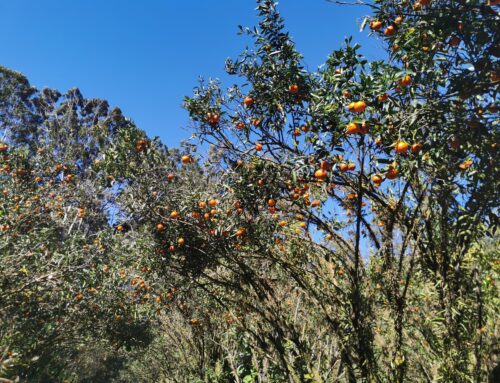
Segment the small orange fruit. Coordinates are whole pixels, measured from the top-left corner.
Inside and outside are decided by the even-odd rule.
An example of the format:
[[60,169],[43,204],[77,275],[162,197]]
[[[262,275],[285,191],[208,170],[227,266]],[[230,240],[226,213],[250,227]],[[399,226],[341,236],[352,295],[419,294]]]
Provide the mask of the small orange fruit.
[[391,25],[387,27],[384,32],[384,35],[388,37],[393,36],[395,33],[395,27]]
[[256,143],[255,148],[256,151],[261,151],[263,148],[262,144],[258,143]]
[[395,149],[396,153],[401,154],[405,154],[408,150],[409,145],[405,142],[404,141],[400,141],[396,143]]
[[314,174],[315,178],[320,179],[318,180],[323,180],[327,178],[328,176],[328,174],[326,170],[324,169],[317,169]]
[[353,109],[355,113],[361,113],[365,111],[367,105],[366,104],[364,101],[358,101],[354,103],[354,107]]
[[298,92],[299,88],[297,84],[293,84],[289,86],[289,92],[293,94],[296,94]]
[[418,143],[416,143],[411,145],[411,151],[413,154],[417,154],[421,151],[422,147],[422,144]]
[[244,105],[247,107],[249,107],[253,105],[254,103],[254,99],[252,97],[248,96],[246,97],[245,97],[244,101]]
[[377,31],[381,29],[383,25],[383,23],[381,21],[375,20],[371,22],[370,23],[370,28],[375,31]]
[[191,156],[187,155],[183,155],[181,158],[182,163],[184,164],[188,164],[192,162],[192,160]]
[[398,172],[395,168],[391,167],[390,167],[386,173],[386,175],[385,175],[387,179],[392,180],[398,177]]
[[403,78],[398,80],[399,85],[403,87],[407,87],[407,86],[411,85],[412,81],[412,79],[410,75],[405,75]]
[[378,186],[382,183],[383,179],[381,175],[377,174],[375,175],[373,175],[371,179],[373,183],[377,186]]
[[360,129],[359,124],[352,122],[351,122],[347,125],[346,130],[346,134],[348,134],[348,135],[360,133]]

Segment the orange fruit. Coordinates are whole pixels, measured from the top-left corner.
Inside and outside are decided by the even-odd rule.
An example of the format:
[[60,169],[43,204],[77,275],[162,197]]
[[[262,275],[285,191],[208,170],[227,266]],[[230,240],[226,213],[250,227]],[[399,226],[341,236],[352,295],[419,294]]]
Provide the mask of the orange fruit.
[[366,104],[364,101],[358,101],[354,103],[354,107],[353,109],[355,113],[360,113],[365,111],[367,105]]
[[203,209],[203,207],[204,209],[207,205],[205,201],[200,201],[198,204],[199,207]]
[[354,112],[355,106],[355,102],[351,102],[347,107],[347,108],[350,112]]
[[341,172],[345,172],[349,170],[348,168],[348,164],[344,162],[339,164],[339,169]]
[[321,161],[320,166],[320,168],[327,171],[331,170],[332,166],[332,164],[330,162],[326,161]]
[[388,37],[393,36],[395,33],[395,27],[391,25],[387,27],[384,32],[384,35]]
[[175,175],[171,173],[167,175],[167,179],[170,181],[174,180],[175,176]]
[[396,169],[392,167],[390,167],[386,173],[386,175],[385,175],[387,179],[392,180],[398,177],[398,173]]
[[352,170],[351,171],[355,169],[356,168],[356,164],[352,162],[351,161],[348,165],[348,170]]
[[401,154],[405,154],[408,150],[409,145],[405,142],[404,141],[400,141],[396,143],[395,149],[396,153]]
[[246,98],[245,96],[244,102],[243,100],[245,106],[249,107],[253,105],[254,103],[254,99],[252,97],[248,96]]
[[256,143],[255,148],[256,151],[261,151],[263,148],[262,144],[258,143]]
[[213,207],[217,206],[218,203],[216,199],[212,199],[208,201],[208,205],[211,207]]
[[413,154],[417,154],[421,151],[422,147],[422,144],[418,143],[416,143],[411,145],[411,151]]
[[286,226],[287,224],[287,222],[283,220],[279,222],[279,226],[282,227]]
[[177,243],[181,246],[185,244],[185,242],[184,238],[180,237],[179,239],[178,237]]
[[289,92],[293,94],[296,94],[298,92],[299,88],[297,84],[293,84],[289,86]]
[[160,232],[164,230],[165,228],[165,227],[162,223],[158,223],[156,226],[157,231],[161,231]]
[[236,236],[241,237],[245,235],[246,231],[246,229],[244,228],[239,228],[236,232]]
[[267,202],[268,206],[270,207],[274,207],[276,204],[276,200],[274,199],[269,199]]
[[381,21],[375,20],[371,22],[370,23],[370,28],[375,31],[377,31],[381,29],[383,25],[383,23]]
[[383,179],[381,175],[377,174],[375,175],[373,175],[371,179],[373,183],[377,186],[378,186],[382,183]]
[[401,16],[399,16],[395,18],[394,23],[397,24],[401,24],[403,21],[403,17]]
[[328,174],[326,170],[324,169],[317,169],[314,174],[315,178],[320,179],[318,180],[323,180],[327,178],[328,176]]
[[351,134],[355,134],[360,133],[360,128],[358,124],[353,122],[351,122],[347,125],[346,130],[346,134],[350,135]]
[[239,123],[238,121],[235,125],[236,128],[241,130],[245,128],[245,126],[244,122],[239,121]]
[[469,159],[467,160],[466,160],[462,163],[457,166],[462,170],[466,170],[473,165],[473,161]]
[[387,93],[385,93],[382,95],[377,96],[377,101],[380,102],[384,102],[388,100],[389,96]]
[[170,213],[170,217],[174,219],[178,218],[179,217],[179,213],[177,211],[173,211]]
[[192,160],[191,156],[187,155],[183,155],[181,158],[182,163],[187,164],[191,163],[192,161]]
[[220,122],[220,116],[217,114],[210,112],[208,112],[207,115],[207,119],[209,123],[209,124],[214,125]]
[[405,87],[411,85],[412,81],[412,79],[410,75],[405,75],[403,78],[398,80],[399,85],[403,87]]
[[344,93],[342,93],[345,98],[349,98],[352,97],[352,93],[350,91],[346,90],[344,91],[342,92]]

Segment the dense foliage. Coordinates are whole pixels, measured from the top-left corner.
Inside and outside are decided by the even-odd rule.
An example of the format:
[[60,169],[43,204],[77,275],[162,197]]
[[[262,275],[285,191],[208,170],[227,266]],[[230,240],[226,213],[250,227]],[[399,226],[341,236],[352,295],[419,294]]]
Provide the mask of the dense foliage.
[[[202,81],[185,103],[198,143],[184,142],[179,149],[166,148],[158,139],[150,139],[129,120],[102,100],[85,99],[76,88],[66,93],[34,89],[22,75],[0,68],[0,179],[3,198],[0,207],[0,379],[25,381],[126,382],[483,382],[494,378],[499,356],[498,223],[499,181],[498,85],[500,81],[498,6],[477,1],[374,1],[362,26],[387,49],[387,60],[370,62],[361,55],[361,48],[349,38],[316,72],[307,70],[272,0],[258,2],[259,27],[240,29],[254,40],[254,46],[226,63],[227,73],[236,79],[227,89],[217,80]],[[210,149],[204,156],[197,156],[197,144]]]

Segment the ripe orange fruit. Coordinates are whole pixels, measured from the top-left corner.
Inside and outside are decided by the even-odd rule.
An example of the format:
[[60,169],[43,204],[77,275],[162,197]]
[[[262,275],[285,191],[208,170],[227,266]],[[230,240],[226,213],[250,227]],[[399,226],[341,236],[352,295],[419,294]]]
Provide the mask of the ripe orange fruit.
[[326,170],[324,169],[317,169],[314,174],[315,178],[320,179],[318,180],[323,180],[327,178],[328,176],[328,174]]
[[254,103],[254,99],[252,97],[248,96],[246,97],[245,97],[244,101],[244,105],[247,107],[249,107],[253,105]]
[[373,175],[371,179],[373,183],[377,186],[378,186],[382,183],[383,179],[381,175],[377,174],[375,175]]
[[354,103],[354,107],[353,109],[355,113],[360,113],[365,111],[367,105],[366,104],[364,101],[358,101]]
[[8,145],[4,143],[0,143],[0,153],[3,152],[7,151],[9,147]]
[[472,167],[473,161],[469,159],[467,160],[466,160],[462,163],[457,166],[462,170],[467,170],[471,165]]
[[156,226],[157,231],[161,232],[162,231],[166,228],[165,227],[162,223],[158,223]]
[[355,102],[351,102],[347,107],[347,108],[350,112],[354,112],[355,106]]
[[176,249],[174,245],[170,245],[169,248],[169,252],[173,253],[174,251],[175,253]]
[[218,203],[216,199],[212,199],[208,201],[208,205],[211,207],[213,207],[217,206]]
[[171,173],[167,175],[167,180],[171,181],[174,180],[175,176],[175,175]]
[[260,125],[261,121],[261,119],[259,118],[252,118],[251,120],[252,124],[256,127]]
[[398,84],[403,87],[407,87],[407,86],[411,85],[412,81],[412,79],[410,75],[405,75],[403,78],[398,80]]
[[417,154],[421,151],[422,147],[422,144],[418,143],[416,143],[411,145],[411,151],[413,154]]
[[296,94],[298,92],[299,88],[297,84],[293,84],[289,86],[289,92],[293,94]]
[[286,226],[287,224],[287,222],[283,220],[279,222],[279,226],[282,227]]
[[173,211],[170,213],[170,217],[174,219],[178,218],[179,217],[179,213],[177,211]]
[[408,150],[409,145],[405,142],[404,141],[400,141],[396,143],[395,149],[396,153],[401,154],[405,154]]
[[385,175],[387,179],[392,180],[398,177],[398,173],[396,169],[392,167],[390,167],[386,173],[386,175]]
[[385,93],[382,95],[377,96],[377,101],[380,102],[384,102],[388,100],[389,96],[387,93]]
[[198,204],[199,207],[203,209],[203,207],[204,209],[207,205],[205,201],[200,201]]
[[255,148],[256,151],[261,151],[263,148],[262,144],[258,143],[256,143]]
[[246,229],[242,227],[240,228],[236,231],[236,236],[241,237],[245,235],[246,231]]
[[393,36],[395,33],[395,27],[391,25],[387,27],[384,32],[384,35],[388,37]]
[[75,297],[75,300],[79,302],[80,301],[83,299],[83,295],[82,293],[78,293]]
[[307,133],[309,130],[309,126],[305,125],[304,124],[301,128],[301,130],[305,133]]
[[120,232],[124,231],[124,226],[122,225],[118,225],[116,228],[116,230]]
[[185,242],[184,238],[180,237],[179,239],[178,237],[177,243],[181,246],[185,244]]
[[356,167],[355,163],[351,162],[346,166],[348,166],[348,170],[352,171],[352,169],[353,171]]
[[401,24],[403,21],[403,17],[401,16],[397,16],[399,17],[396,17],[394,21],[396,25],[397,24]]
[[276,200],[274,199],[269,199],[267,202],[267,203],[269,207],[273,207],[276,206]]
[[352,122],[351,122],[347,125],[346,130],[346,134],[350,135],[351,134],[355,134],[360,133],[360,129],[359,124]]
[[236,128],[241,130],[245,128],[245,126],[244,122],[239,121],[239,123],[238,121],[235,125]]
[[320,168],[327,171],[331,170],[331,169],[333,165],[328,161],[321,161],[320,166]]
[[257,185],[262,187],[263,186],[265,185],[265,181],[262,179],[260,179],[257,181]]
[[375,31],[377,31],[381,29],[383,24],[381,21],[375,20],[371,22],[370,23],[370,28]]
[[208,112],[207,115],[207,119],[209,123],[209,124],[213,125],[218,124],[220,120],[220,116],[217,114],[210,112]]
[[349,168],[347,163],[344,162],[339,164],[339,169],[341,172],[345,172],[349,170],[348,168]]
[[192,160],[191,156],[187,155],[183,155],[181,158],[182,163],[184,164],[188,164],[192,162]]

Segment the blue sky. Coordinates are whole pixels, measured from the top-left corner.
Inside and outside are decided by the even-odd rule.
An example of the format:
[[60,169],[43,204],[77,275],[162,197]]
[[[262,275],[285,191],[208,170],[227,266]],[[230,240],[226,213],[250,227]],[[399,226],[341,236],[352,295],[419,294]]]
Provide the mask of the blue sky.
[[[237,25],[250,26],[257,24],[254,0],[145,0],[139,1],[95,0],[4,0],[0,4],[2,46],[0,50],[0,64],[24,73],[34,86],[56,88],[63,91],[73,87],[80,88],[85,97],[97,97],[107,99],[112,106],[117,106],[151,136],[160,136],[168,146],[177,146],[180,140],[189,137],[187,114],[181,107],[183,97],[190,94],[199,76],[227,79],[224,73],[224,60],[228,57],[236,57],[250,41],[237,35]],[[377,58],[381,53],[379,42],[358,31],[363,15],[369,14],[369,8],[358,6],[341,6],[322,0],[282,0],[278,6],[286,21],[288,29],[309,68],[313,70],[324,61],[329,52],[339,47],[345,37],[351,35],[364,46],[362,51],[369,59]]]

